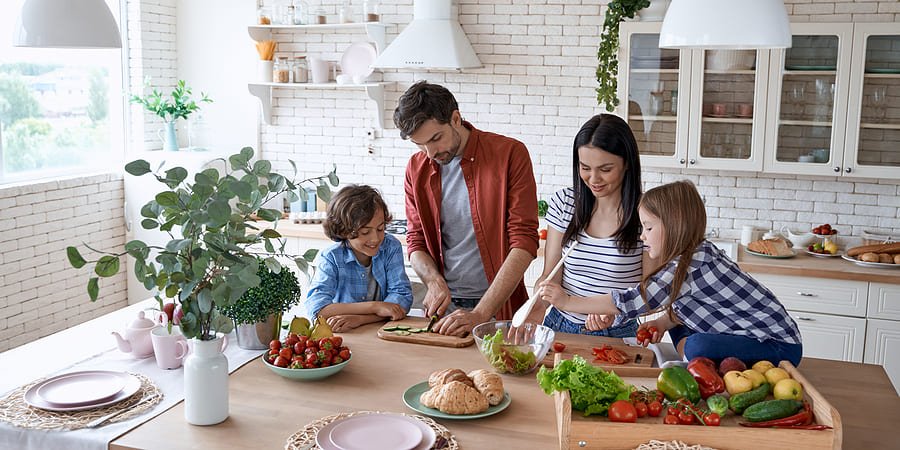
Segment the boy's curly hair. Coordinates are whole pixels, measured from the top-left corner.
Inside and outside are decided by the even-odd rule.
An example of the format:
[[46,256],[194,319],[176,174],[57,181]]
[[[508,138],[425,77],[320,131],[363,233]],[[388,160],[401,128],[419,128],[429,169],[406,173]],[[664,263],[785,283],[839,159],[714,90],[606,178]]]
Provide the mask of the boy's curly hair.
[[331,198],[328,204],[326,218],[323,224],[325,235],[334,241],[340,241],[355,238],[360,228],[368,224],[372,219],[379,208],[384,212],[385,222],[389,222],[392,218],[385,202],[377,190],[367,185],[347,185]]

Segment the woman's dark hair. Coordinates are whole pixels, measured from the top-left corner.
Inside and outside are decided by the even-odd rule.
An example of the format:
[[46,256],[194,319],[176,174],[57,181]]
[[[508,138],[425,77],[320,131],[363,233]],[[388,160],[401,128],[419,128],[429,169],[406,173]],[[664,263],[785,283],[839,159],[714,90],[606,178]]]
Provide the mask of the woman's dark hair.
[[326,236],[334,241],[340,241],[355,238],[360,228],[366,226],[372,219],[379,208],[383,211],[385,222],[389,222],[392,218],[385,202],[377,190],[367,185],[348,185],[335,194],[328,203],[326,217],[323,226]]
[[596,200],[593,194],[580,176],[580,166],[579,149],[586,145],[598,148],[623,159],[625,168],[623,181],[621,185],[621,205],[619,227],[613,235],[619,251],[626,254],[631,253],[639,248],[640,224],[638,210],[641,194],[640,162],[637,144],[632,131],[626,122],[617,116],[609,114],[601,114],[593,117],[584,123],[576,135],[573,146],[573,170],[574,204],[573,216],[563,236],[563,244],[574,238],[589,224]]
[[401,138],[405,140],[427,120],[434,119],[441,124],[446,124],[450,122],[453,112],[458,110],[458,104],[452,93],[443,86],[435,84],[431,84],[423,80],[414,84],[400,97],[397,108],[395,109],[393,118],[395,126],[399,129]]

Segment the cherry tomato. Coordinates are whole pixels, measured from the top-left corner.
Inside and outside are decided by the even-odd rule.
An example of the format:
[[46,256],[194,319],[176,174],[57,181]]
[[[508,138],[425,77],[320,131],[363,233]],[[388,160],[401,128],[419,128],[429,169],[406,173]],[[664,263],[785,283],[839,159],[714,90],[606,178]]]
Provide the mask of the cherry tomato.
[[652,417],[657,417],[661,414],[662,410],[662,405],[659,401],[655,400],[648,404],[648,414]]
[[539,232],[539,239],[544,240],[546,240],[547,239],[548,231],[547,229],[541,229]]
[[720,424],[720,416],[716,413],[710,413],[703,416],[704,423],[708,426],[719,426]]
[[609,419],[614,422],[623,422],[632,423],[636,421],[637,413],[633,404],[626,400],[619,400],[612,403],[609,408],[608,413]]
[[647,330],[651,335],[655,334],[659,332],[658,328],[654,326],[650,326]]
[[562,352],[565,350],[566,346],[564,343],[558,342],[554,342],[552,347],[555,353],[556,352]]
[[677,416],[667,414],[664,419],[663,423],[667,425],[675,425],[679,424],[679,421]]
[[695,417],[693,413],[689,411],[683,411],[679,413],[677,417],[679,424],[690,425],[695,422]]
[[642,344],[645,342],[650,340],[652,336],[650,332],[646,329],[641,329],[637,331],[636,337],[638,342]]
[[647,404],[643,402],[636,402],[634,405],[637,415],[638,418],[642,418],[648,415],[648,409],[649,409]]
[[280,350],[281,346],[281,342],[278,340],[271,340],[269,344],[269,348],[272,350]]
[[670,415],[677,416],[680,411],[680,409],[674,406],[668,406],[666,412],[667,410],[667,415]]

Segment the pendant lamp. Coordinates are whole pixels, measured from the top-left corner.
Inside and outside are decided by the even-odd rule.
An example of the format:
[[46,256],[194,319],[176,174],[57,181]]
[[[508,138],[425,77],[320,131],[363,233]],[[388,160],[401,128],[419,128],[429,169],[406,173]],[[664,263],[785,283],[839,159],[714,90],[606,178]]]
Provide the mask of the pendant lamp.
[[789,21],[783,0],[672,0],[663,21],[659,43],[660,48],[741,49],[761,49],[790,48],[792,41]]
[[121,48],[121,38],[118,26],[112,14],[104,0],[25,0],[14,33],[13,45],[19,47],[64,48]]

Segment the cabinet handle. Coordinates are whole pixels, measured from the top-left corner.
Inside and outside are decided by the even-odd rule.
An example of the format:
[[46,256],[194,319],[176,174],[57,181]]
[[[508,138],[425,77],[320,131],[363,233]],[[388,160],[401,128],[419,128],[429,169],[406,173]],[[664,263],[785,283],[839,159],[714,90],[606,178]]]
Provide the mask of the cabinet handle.
[[833,168],[834,172],[840,172],[841,170],[842,169],[838,166],[836,166]]
[[796,316],[796,319],[803,321],[815,321],[815,319],[809,317],[801,316]]
[[680,164],[685,164],[686,160],[683,158],[682,157],[679,161]]
[[845,167],[845,171],[846,173],[850,173],[852,172],[852,168],[851,167],[847,167],[846,169]]
[[816,295],[816,294],[799,291],[798,290],[797,295],[798,295],[806,297],[815,297]]
[[693,165],[696,164],[696,160],[695,159],[691,159],[690,161],[689,159],[689,164]]

